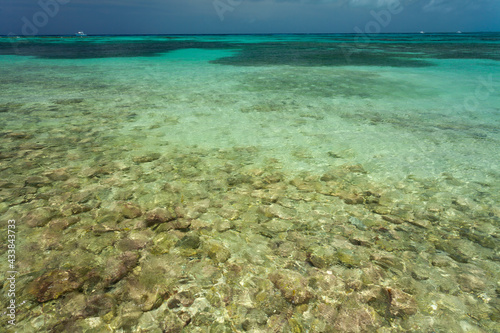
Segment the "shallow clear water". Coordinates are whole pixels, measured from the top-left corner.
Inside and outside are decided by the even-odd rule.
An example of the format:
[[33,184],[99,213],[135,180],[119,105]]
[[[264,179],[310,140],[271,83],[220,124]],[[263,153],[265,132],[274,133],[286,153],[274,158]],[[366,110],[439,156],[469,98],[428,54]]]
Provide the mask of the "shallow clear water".
[[[496,34],[466,34],[458,35],[377,35],[368,39],[352,35],[144,36],[65,38],[0,38],[0,210],[2,221],[16,219],[17,326],[27,331],[124,331],[215,332],[246,331],[255,332],[416,331],[493,332],[499,328],[499,244],[500,36]],[[7,277],[7,260],[0,274]],[[10,298],[2,294],[5,309]],[[5,231],[2,244],[9,243]]]

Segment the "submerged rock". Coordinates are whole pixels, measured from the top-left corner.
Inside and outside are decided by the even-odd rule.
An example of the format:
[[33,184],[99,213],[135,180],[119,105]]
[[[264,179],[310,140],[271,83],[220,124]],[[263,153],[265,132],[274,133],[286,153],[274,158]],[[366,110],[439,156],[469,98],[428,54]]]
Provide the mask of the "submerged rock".
[[168,222],[169,227],[173,229],[187,231],[189,228],[192,222],[186,219],[179,218],[179,219],[174,220],[169,223]]
[[432,225],[428,220],[420,219],[410,219],[412,220],[408,220],[408,222],[418,227],[425,229],[429,229]]
[[163,302],[163,301],[169,297],[169,292],[167,286],[163,285],[149,285],[146,279],[141,279],[136,276],[132,276],[128,278],[127,277],[124,288],[128,298],[134,301],[142,311],[146,312],[158,308]]
[[113,225],[123,220],[123,217],[121,213],[114,211],[107,211],[103,209],[100,209],[100,210],[96,212],[96,216],[95,218],[98,224],[106,224]]
[[45,226],[48,222],[59,215],[58,211],[52,208],[46,207],[41,207],[27,213],[24,219],[26,224],[31,227],[41,227]]
[[404,221],[398,217],[391,215],[383,215],[382,218],[384,220],[394,224],[402,224]]
[[436,254],[438,255],[434,255],[431,260],[431,264],[436,267],[447,267],[452,265],[453,263],[453,259],[452,259],[448,256],[444,254]]
[[82,103],[85,100],[82,98],[71,98],[67,99],[60,99],[54,100],[55,105],[56,104],[63,105],[70,105]]
[[46,177],[53,181],[65,181],[69,179],[71,177],[70,176],[64,167],[60,169],[57,169],[51,170],[43,174],[46,176]]
[[62,295],[78,288],[83,284],[84,280],[77,274],[69,270],[53,270],[35,279],[30,285],[28,290],[30,294],[34,295],[39,303],[45,302],[59,298]]
[[83,190],[72,194],[71,199],[71,201],[79,203],[85,203],[94,198],[95,194],[95,192],[91,190]]
[[8,181],[0,180],[0,189],[16,188],[16,184],[12,183],[14,182]]
[[100,178],[103,176],[112,174],[113,172],[112,168],[109,166],[103,166],[99,167],[89,167],[83,170],[82,169],[81,175],[88,178]]
[[156,208],[152,210],[148,212],[147,211],[145,218],[147,226],[152,226],[158,224],[163,223],[174,220],[177,218],[176,214],[174,210],[175,209],[168,208],[170,209],[164,208]]
[[346,204],[353,205],[363,204],[365,202],[363,197],[357,194],[351,193],[347,193],[349,194],[342,194],[338,195],[343,199]]
[[219,242],[212,241],[204,245],[204,247],[208,256],[213,260],[218,263],[223,263],[227,261],[231,256],[230,252],[223,244]]
[[389,310],[392,315],[401,317],[406,316],[412,315],[416,313],[418,309],[417,307],[417,303],[413,296],[406,293],[398,289],[386,288],[385,290],[387,294],[389,302]]
[[464,242],[452,240],[444,241],[438,239],[435,243],[436,249],[446,252],[451,258],[460,263],[467,263],[470,261],[471,253],[466,251],[469,249],[466,247]]
[[179,247],[189,249],[197,249],[200,245],[201,244],[200,237],[197,235],[186,235],[185,237],[180,240],[176,243],[176,247]]
[[76,203],[72,203],[66,205],[61,208],[62,215],[66,217],[73,215],[79,214],[83,212],[87,212],[91,210],[92,208],[91,206],[87,205],[81,205]]
[[157,255],[160,254],[168,253],[169,252],[171,248],[173,248],[178,240],[178,238],[171,234],[167,232],[161,232],[156,235],[153,239],[153,243],[151,247],[149,249],[150,252]]
[[61,299],[60,303],[61,307],[60,309],[60,313],[63,318],[80,317],[87,317],[88,315],[85,309],[87,305],[87,298],[84,294],[77,292],[72,292],[65,295],[65,297]]
[[138,324],[139,318],[143,315],[143,311],[136,305],[132,302],[127,302],[121,306],[117,316],[113,324],[127,332],[132,332],[133,330],[132,328]]
[[25,179],[25,186],[29,186],[40,187],[50,184],[51,182],[48,178],[40,176],[31,176]]
[[335,254],[335,255],[340,262],[344,265],[348,267],[353,267],[358,266],[361,264],[361,260],[359,256],[354,253],[355,252],[348,249],[339,249]]
[[366,230],[367,228],[367,226],[359,219],[353,216],[352,215],[349,219],[349,222],[355,226],[359,229],[362,230]]
[[314,266],[321,269],[326,268],[332,265],[336,262],[335,258],[336,258],[334,249],[330,247],[316,246],[309,251],[308,256],[309,262]]
[[209,207],[210,207],[210,200],[208,199],[203,199],[205,200],[198,201],[186,207],[186,210],[184,216],[188,219],[195,219],[199,217],[203,214],[207,212]]
[[67,228],[80,221],[80,218],[76,216],[69,216],[71,217],[66,217],[50,221],[50,222],[49,226],[51,230],[61,231],[66,229]]
[[147,244],[147,241],[140,239],[136,239],[124,238],[115,243],[115,247],[121,251],[131,251],[140,249],[144,248]]
[[335,330],[342,332],[350,333],[371,332],[375,332],[377,328],[381,326],[381,320],[380,316],[376,313],[374,309],[369,306],[365,305],[361,305],[355,307],[347,306],[343,306],[340,311],[336,319],[334,326]]
[[187,307],[191,306],[195,300],[195,298],[191,292],[189,291],[183,291],[176,294],[170,298],[167,304],[168,308],[172,309],[180,307],[180,306]]
[[313,298],[313,295],[309,289],[307,281],[302,275],[293,271],[287,270],[280,270],[269,274],[268,278],[281,293],[284,298],[289,302],[295,305],[306,303]]
[[259,207],[259,212],[269,218],[276,217],[280,219],[289,220],[293,218],[296,214],[296,210],[292,208],[284,207],[278,204],[274,204],[268,205],[264,205]]
[[117,282],[126,276],[138,263],[139,255],[136,253],[128,251],[123,253],[119,256],[108,259],[106,263],[105,270],[103,278],[106,286]]
[[122,208],[122,213],[125,218],[131,219],[136,218],[142,215],[142,211],[139,205],[133,203],[127,202],[129,203],[125,203]]
[[465,273],[458,275],[457,280],[457,281],[462,289],[467,292],[480,292],[484,290],[485,290],[486,286],[485,280],[483,275],[482,274],[478,274],[478,272],[473,272],[477,274],[471,274]]
[[110,294],[101,294],[97,295],[91,296],[87,298],[85,310],[85,316],[92,317],[102,317],[109,313],[113,314],[116,310],[116,304],[117,302],[114,296]]
[[28,139],[32,137],[32,135],[26,132],[9,132],[4,134],[6,138],[21,139]]
[[164,318],[161,318],[163,322],[159,325],[163,331],[167,333],[172,333],[181,332],[185,326],[191,322],[191,316],[186,312],[175,313],[171,311],[167,311]]
[[330,304],[320,303],[319,305],[318,303],[316,310],[321,318],[323,318],[328,325],[333,325],[335,322],[338,315],[338,310],[336,305]]
[[161,157],[161,154],[159,153],[151,153],[144,155],[135,157],[133,158],[133,162],[138,164],[150,162],[157,160]]
[[493,237],[492,236],[478,230],[470,228],[461,228],[460,230],[460,234],[461,236],[466,238],[473,242],[474,242],[486,248],[493,249],[494,249],[499,246],[498,245],[498,241]]

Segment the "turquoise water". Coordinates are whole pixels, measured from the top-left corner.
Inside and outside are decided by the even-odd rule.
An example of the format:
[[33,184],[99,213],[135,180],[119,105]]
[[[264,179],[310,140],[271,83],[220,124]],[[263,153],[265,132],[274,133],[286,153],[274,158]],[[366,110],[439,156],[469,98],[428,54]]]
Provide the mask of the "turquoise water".
[[[2,221],[16,219],[17,331],[202,332],[401,332],[494,332],[499,329],[499,288],[500,80],[500,34],[386,34],[367,37],[351,35],[253,35],[0,38],[0,212]],[[4,259],[0,275],[5,278],[9,270]],[[6,309],[10,299],[4,291],[1,300]]]

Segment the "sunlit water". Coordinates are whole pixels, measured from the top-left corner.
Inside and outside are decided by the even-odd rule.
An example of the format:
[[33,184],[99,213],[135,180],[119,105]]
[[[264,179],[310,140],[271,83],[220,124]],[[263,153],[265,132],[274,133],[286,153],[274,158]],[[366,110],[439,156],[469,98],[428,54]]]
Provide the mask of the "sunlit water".
[[[17,220],[16,252],[17,289],[18,325],[28,331],[119,331],[216,332],[247,331],[256,332],[417,331],[494,332],[498,327],[500,137],[500,38],[497,34],[461,35],[378,35],[368,40],[349,35],[189,36],[50,38],[0,38],[0,210],[2,221]],[[158,207],[176,215],[166,221],[151,217]],[[7,245],[0,275],[7,276]],[[6,308],[10,299],[4,291],[2,301]]]

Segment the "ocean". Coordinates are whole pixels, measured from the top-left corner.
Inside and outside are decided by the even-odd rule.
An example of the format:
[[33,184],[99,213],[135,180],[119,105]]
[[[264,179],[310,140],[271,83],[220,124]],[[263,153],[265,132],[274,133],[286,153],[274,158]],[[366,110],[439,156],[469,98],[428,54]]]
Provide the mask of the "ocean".
[[497,332],[500,328],[500,240],[500,33],[464,33],[460,34],[321,34],[2,37],[0,43],[0,220],[3,225],[0,268],[3,317],[0,327],[18,332]]

